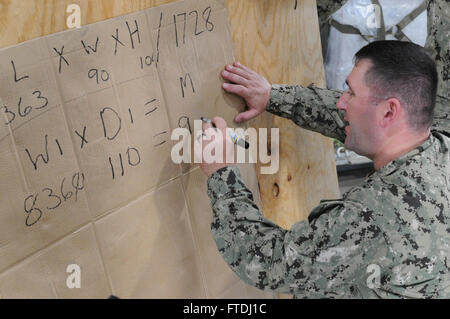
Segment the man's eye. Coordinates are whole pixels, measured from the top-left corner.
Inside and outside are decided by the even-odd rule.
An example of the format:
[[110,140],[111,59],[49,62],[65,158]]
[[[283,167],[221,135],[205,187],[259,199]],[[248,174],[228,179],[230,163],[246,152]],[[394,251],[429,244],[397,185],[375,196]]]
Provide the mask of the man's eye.
[[346,92],[349,96],[353,97],[354,95],[352,91],[348,90],[344,91],[345,94]]

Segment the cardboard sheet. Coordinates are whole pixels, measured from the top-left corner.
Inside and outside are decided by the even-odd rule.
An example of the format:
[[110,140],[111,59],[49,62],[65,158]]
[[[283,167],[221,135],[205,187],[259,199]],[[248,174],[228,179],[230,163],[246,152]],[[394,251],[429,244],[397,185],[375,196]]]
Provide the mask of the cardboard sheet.
[[[223,116],[231,126],[234,117],[243,107],[242,101],[222,91],[220,73],[224,65],[234,60],[226,8],[222,0],[184,0],[26,42],[0,51],[0,209],[0,298],[106,298],[112,294],[122,298],[260,298],[273,296],[244,285],[230,270],[220,256],[210,233],[211,209],[206,193],[206,178],[196,165],[174,164],[171,158],[171,131],[178,127],[194,127],[193,121],[202,117]],[[258,198],[257,180],[253,165],[243,165],[240,170]],[[79,288],[67,283],[79,274]],[[78,271],[72,271],[70,265],[79,266]]]

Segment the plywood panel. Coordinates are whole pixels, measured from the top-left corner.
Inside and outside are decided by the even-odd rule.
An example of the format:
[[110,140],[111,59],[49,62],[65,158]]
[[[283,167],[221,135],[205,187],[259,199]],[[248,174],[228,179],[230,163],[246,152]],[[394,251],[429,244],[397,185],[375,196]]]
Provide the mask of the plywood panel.
[[25,1],[15,0],[0,0],[0,47],[4,47],[42,36],[62,31],[68,29],[66,22],[69,15],[66,11],[69,4],[76,4],[80,6],[81,12],[81,24],[82,26],[125,14],[172,2],[175,0],[67,0],[29,0]]
[[[229,11],[232,35],[236,59],[265,76],[270,83],[307,85],[313,82],[320,86],[325,86],[316,4],[316,0],[282,0],[278,1],[266,0],[227,0],[227,6]],[[307,131],[297,127],[288,120],[265,113],[252,122],[250,126],[267,128],[280,127],[280,168],[276,175],[258,175],[264,215],[283,227],[288,228],[294,223],[307,217],[310,211],[322,199],[339,197],[339,192],[333,150],[332,141],[318,134]]]

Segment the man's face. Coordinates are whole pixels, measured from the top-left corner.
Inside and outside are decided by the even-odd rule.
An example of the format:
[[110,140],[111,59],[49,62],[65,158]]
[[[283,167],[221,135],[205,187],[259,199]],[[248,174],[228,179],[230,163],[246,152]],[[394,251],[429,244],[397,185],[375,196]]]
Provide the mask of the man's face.
[[345,148],[352,150],[361,155],[371,158],[375,152],[377,143],[376,106],[372,101],[370,90],[366,85],[364,77],[366,73],[370,68],[372,64],[370,60],[362,59],[356,63],[351,73],[347,78],[348,90],[343,93],[337,103],[337,108],[346,112],[345,119],[349,124],[345,129],[347,136],[345,142]]

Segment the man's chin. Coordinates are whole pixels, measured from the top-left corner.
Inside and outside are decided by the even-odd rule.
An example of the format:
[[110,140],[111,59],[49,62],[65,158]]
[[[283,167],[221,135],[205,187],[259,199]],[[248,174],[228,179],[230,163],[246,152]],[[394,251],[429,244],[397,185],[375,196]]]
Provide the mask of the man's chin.
[[346,150],[354,151],[353,150],[351,143],[349,141],[349,137],[347,136],[344,142],[344,146]]

